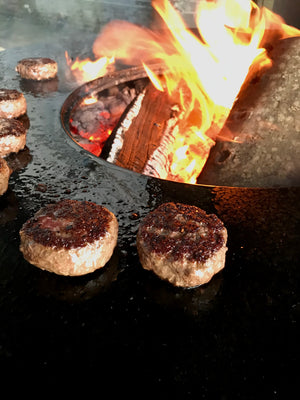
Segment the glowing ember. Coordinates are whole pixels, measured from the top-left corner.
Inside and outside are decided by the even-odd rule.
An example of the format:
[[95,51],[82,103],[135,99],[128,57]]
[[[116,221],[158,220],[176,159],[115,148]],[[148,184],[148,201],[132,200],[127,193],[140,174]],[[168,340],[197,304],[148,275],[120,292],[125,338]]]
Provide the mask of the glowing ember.
[[[89,61],[82,66],[78,59],[72,64],[69,59],[69,64],[73,71],[88,71],[90,64],[102,73],[116,58],[129,65],[137,65],[142,63],[151,81],[158,90],[167,92],[175,103],[179,103],[184,111],[184,118],[180,121],[176,141],[176,149],[172,157],[169,179],[194,183],[205,163],[217,136],[224,124],[244,82],[256,73],[271,66],[271,62],[264,47],[270,40],[300,35],[299,29],[285,25],[281,17],[264,8],[259,8],[254,2],[247,0],[231,0],[199,1],[196,13],[197,34],[192,33],[186,26],[180,15],[167,0],[153,0],[152,5],[165,23],[165,30],[154,31],[123,21],[115,21],[108,24],[95,41],[93,51],[98,60],[94,62]],[[167,68],[163,76],[158,76],[150,69],[153,61],[162,63]]]
[[83,139],[79,143],[80,146],[86,150],[97,156],[99,156],[106,141],[112,132],[115,122],[111,121],[110,114],[106,111],[102,111],[98,116],[100,122],[97,127],[97,128],[93,133],[87,132],[83,129],[80,129],[72,119],[70,121],[70,126],[71,132],[75,135],[79,135]]
[[94,104],[98,101],[97,97],[93,96],[89,97],[87,97],[83,99],[82,106],[86,105],[90,105]]

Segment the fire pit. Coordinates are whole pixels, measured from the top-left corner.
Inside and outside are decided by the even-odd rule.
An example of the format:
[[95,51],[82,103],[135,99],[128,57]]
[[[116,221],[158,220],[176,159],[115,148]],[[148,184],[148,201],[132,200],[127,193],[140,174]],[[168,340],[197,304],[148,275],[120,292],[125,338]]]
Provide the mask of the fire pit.
[[[64,129],[73,140],[97,157],[97,161],[105,160],[115,165],[150,176],[180,182],[227,186],[266,187],[291,186],[299,184],[300,169],[299,158],[299,128],[296,116],[299,110],[298,72],[299,42],[299,31],[284,24],[278,16],[261,13],[254,5],[248,10],[238,10],[238,22],[228,21],[228,11],[224,6],[202,3],[199,14],[198,37],[187,30],[173,8],[165,1],[155,1],[154,5],[167,24],[167,33],[150,32],[132,24],[124,23],[108,25],[94,42],[94,53],[109,51],[126,62],[136,61],[139,56],[141,67],[129,68],[112,73],[85,84],[68,98],[62,109],[61,116]],[[68,63],[74,72],[81,72],[86,66],[104,65],[104,74],[112,67],[114,57],[101,57],[96,61],[73,61],[67,56]],[[214,24],[216,32],[222,33],[222,47],[216,44],[208,23]],[[121,38],[127,35],[139,37],[137,50],[128,38],[124,45]],[[229,28],[221,23],[239,23],[238,27]],[[152,58],[163,61],[158,64],[148,61]],[[243,26],[245,20],[250,25],[249,32]],[[290,151],[290,143],[294,149],[294,155]],[[228,58],[233,57],[232,63],[228,63]]]
[[[197,179],[197,183],[216,185],[259,187],[298,186],[300,177],[299,152],[299,130],[296,125],[299,99],[299,92],[295,86],[299,79],[299,72],[297,66],[299,39],[293,38],[279,42],[271,51],[274,67],[264,75],[254,78],[242,91],[222,131],[225,136],[228,131],[236,136],[236,141],[219,140],[213,148],[205,166]],[[85,84],[73,92],[66,100],[61,111],[61,119],[64,129],[71,139],[90,153],[97,163],[109,162],[117,166],[160,178],[169,178],[168,174],[164,167],[167,163],[168,153],[163,154],[163,150],[158,151],[157,161],[145,159],[147,154],[171,141],[165,134],[164,144],[161,144],[161,127],[164,123],[166,132],[169,124],[177,122],[175,110],[170,112],[166,118],[165,114],[172,108],[163,97],[157,105],[155,113],[151,109],[151,116],[137,106],[140,97],[149,83],[149,79],[143,67],[136,67],[118,71]],[[159,74],[164,70],[163,65],[156,65],[152,68]],[[136,126],[129,131],[125,126],[130,126],[134,118]],[[280,103],[285,107],[274,112],[274,107]],[[152,88],[155,97],[157,102],[159,98],[156,89]],[[180,176],[171,176],[172,180],[180,180]],[[144,121],[148,118],[147,126],[143,127]],[[138,132],[139,128],[143,134],[143,138]],[[294,151],[290,151],[291,143]]]

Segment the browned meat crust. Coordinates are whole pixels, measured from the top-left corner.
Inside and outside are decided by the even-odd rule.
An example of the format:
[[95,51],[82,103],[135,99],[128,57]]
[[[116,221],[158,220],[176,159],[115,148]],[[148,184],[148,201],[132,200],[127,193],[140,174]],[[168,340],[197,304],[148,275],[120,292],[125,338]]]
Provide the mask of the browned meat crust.
[[4,159],[0,158],[0,195],[4,194],[7,190],[8,188],[9,176],[10,178],[11,171],[7,163]]
[[22,93],[16,90],[12,89],[6,89],[0,88],[0,118],[16,118],[26,113],[27,107],[26,99]]
[[57,74],[58,68],[56,61],[49,58],[35,57],[37,58],[29,58],[23,59],[19,61],[16,67],[16,71],[20,74],[21,77],[25,79],[38,80],[45,80],[54,78]]
[[25,259],[40,268],[63,275],[82,275],[93,271],[104,266],[110,258],[117,243],[118,229],[118,225],[116,217],[106,208],[91,202],[71,200],[67,199],[44,207],[25,223],[20,231],[20,236],[21,240],[20,249],[23,253]]
[[19,121],[15,119],[0,118],[0,156],[2,157],[14,152],[15,154],[24,148],[26,144],[26,130],[23,124]]
[[146,216],[140,225],[137,236],[137,247],[142,266],[146,269],[152,270],[159,276],[177,286],[187,287],[191,287],[206,283],[212,278],[212,276],[223,268],[225,263],[225,254],[227,250],[226,244],[227,238],[227,231],[222,222],[216,215],[212,214],[208,215],[203,210],[198,207],[175,203],[167,203],[162,205]]

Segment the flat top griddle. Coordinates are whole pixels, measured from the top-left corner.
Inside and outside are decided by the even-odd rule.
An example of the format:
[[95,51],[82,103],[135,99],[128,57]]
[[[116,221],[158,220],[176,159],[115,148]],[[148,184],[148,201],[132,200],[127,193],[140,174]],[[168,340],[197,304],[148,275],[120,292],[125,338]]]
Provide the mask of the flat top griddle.
[[[10,161],[15,170],[11,177],[8,192],[0,198],[0,362],[3,372],[3,382],[16,381],[39,376],[39,383],[51,384],[65,382],[70,390],[77,387],[77,375],[83,385],[101,385],[101,390],[108,387],[113,394],[118,386],[126,393],[139,393],[141,385],[145,392],[168,397],[182,395],[186,398],[237,398],[241,399],[278,398],[296,389],[296,370],[293,366],[299,349],[296,327],[299,311],[299,267],[299,188],[233,188],[182,184],[151,178],[95,161],[91,155],[72,142],[61,127],[60,110],[71,89],[60,67],[57,90],[29,85],[14,72],[17,61],[25,57],[46,56],[55,59],[62,65],[66,43],[44,46],[34,45],[0,52],[1,87],[16,89],[24,93],[28,106],[27,116],[30,122],[26,149]],[[216,213],[225,223],[229,234],[226,268],[207,285],[190,290],[176,289],[143,269],[139,263],[135,243],[135,237],[140,220],[151,210],[166,201],[176,201],[199,206],[209,213]],[[75,278],[60,277],[40,270],[26,262],[19,251],[19,229],[41,206],[63,198],[93,201],[109,208],[117,217],[120,225],[118,245],[112,258],[106,267],[88,276]]]

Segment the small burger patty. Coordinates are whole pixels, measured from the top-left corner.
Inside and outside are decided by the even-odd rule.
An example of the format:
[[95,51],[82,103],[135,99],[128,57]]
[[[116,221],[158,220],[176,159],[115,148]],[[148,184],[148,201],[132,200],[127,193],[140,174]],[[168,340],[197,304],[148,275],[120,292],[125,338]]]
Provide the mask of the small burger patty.
[[7,155],[11,153],[17,153],[25,147],[26,143],[26,130],[23,124],[19,121],[15,119],[0,118],[0,156],[2,157]]
[[22,78],[26,79],[37,80],[45,80],[54,78],[57,74],[58,68],[56,61],[49,58],[36,57],[38,58],[28,58],[20,60],[15,68]]
[[92,272],[99,268],[103,267],[109,260],[117,243],[118,231],[118,223],[114,214],[104,207],[91,202],[71,200],[66,199],[56,203],[47,205],[40,210],[21,227],[20,234],[21,240],[20,249],[23,254],[25,259],[37,267],[62,275],[81,275]]
[[222,222],[216,215],[207,213],[198,207],[177,203],[165,203],[146,216],[140,224],[137,235],[137,248],[141,263],[144,268],[153,271],[161,278],[170,282],[176,286],[187,287],[194,287],[208,282],[214,274],[224,268],[227,237],[227,231]]
[[11,89],[6,89],[0,88],[0,118],[16,118],[26,113],[27,109],[27,105],[26,100],[23,94],[17,90]]
[[11,172],[11,171],[6,161],[2,158],[0,158],[0,195],[4,194],[7,190],[8,188],[8,184]]

